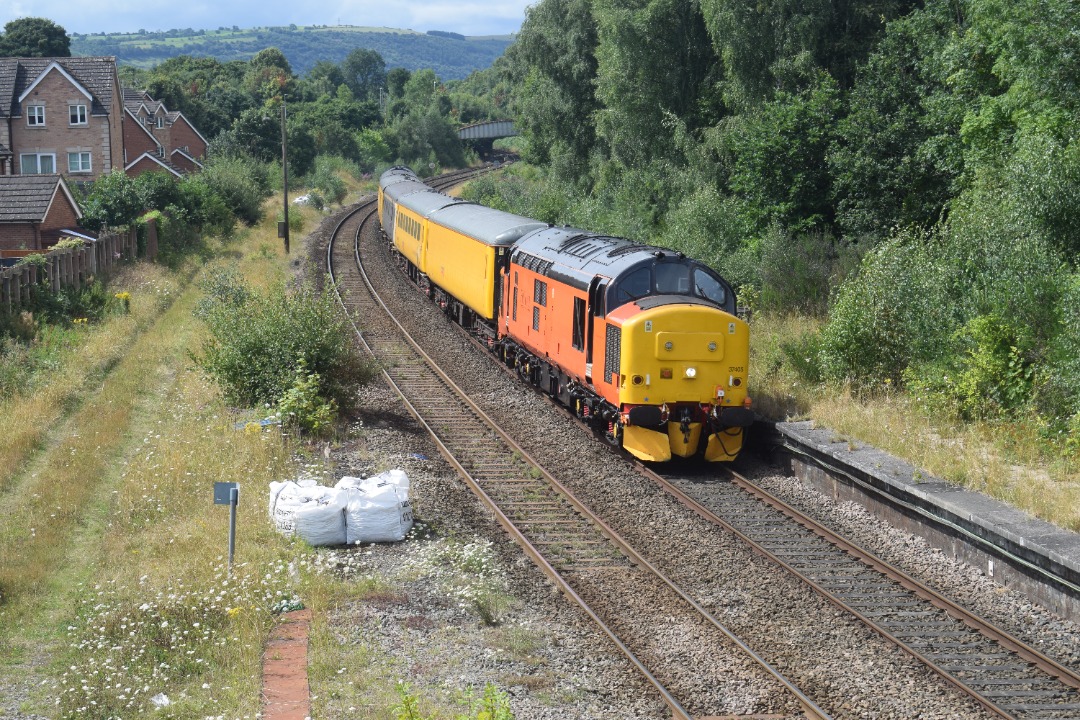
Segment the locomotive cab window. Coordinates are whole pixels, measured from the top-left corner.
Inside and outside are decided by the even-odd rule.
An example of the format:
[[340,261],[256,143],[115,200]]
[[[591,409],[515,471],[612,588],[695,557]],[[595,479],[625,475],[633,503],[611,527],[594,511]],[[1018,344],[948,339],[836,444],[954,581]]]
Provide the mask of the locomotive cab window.
[[625,276],[613,289],[614,302],[610,303],[611,308],[617,307],[628,302],[632,301],[650,294],[652,279],[652,273],[650,267],[642,267]]
[[703,268],[699,267],[694,269],[694,294],[698,296],[722,306],[727,305],[727,293],[722,283],[714,276]]
[[657,263],[654,268],[655,288],[656,294],[689,294],[689,272],[686,266],[680,263]]

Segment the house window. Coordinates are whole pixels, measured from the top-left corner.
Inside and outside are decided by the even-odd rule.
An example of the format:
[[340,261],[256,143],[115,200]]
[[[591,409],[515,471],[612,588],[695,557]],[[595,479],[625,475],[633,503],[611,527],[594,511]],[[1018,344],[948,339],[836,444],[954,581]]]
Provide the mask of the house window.
[[91,152],[68,152],[68,162],[69,172],[74,173],[83,173],[91,171]]
[[20,155],[20,172],[23,174],[53,174],[56,172],[55,161],[55,154],[47,153],[31,153]]
[[83,104],[78,104],[76,105],[69,105],[69,125],[87,125],[87,106]]
[[164,127],[164,118],[160,116],[156,118],[156,126],[159,130],[160,129]]
[[43,127],[45,124],[45,105],[33,105],[27,107],[27,125],[33,127]]

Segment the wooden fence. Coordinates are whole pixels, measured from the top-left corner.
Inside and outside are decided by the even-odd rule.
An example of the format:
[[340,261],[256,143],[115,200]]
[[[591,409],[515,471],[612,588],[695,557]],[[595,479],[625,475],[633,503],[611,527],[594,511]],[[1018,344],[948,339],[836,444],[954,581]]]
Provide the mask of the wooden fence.
[[[99,239],[82,247],[54,250],[47,253],[44,267],[28,264],[0,269],[0,313],[10,314],[31,303],[36,293],[45,290],[55,293],[68,286],[79,290],[87,284],[92,276],[106,275],[120,261],[135,258],[137,253],[137,233],[133,230],[129,232],[103,234]],[[0,251],[0,257],[33,255],[27,251]]]

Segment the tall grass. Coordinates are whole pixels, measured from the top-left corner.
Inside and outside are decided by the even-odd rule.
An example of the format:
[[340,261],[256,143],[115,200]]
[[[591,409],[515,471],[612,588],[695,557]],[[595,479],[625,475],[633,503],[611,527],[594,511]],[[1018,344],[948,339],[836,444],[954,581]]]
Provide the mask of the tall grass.
[[[100,327],[77,324],[68,329],[52,328],[42,331],[49,346],[48,355],[39,360],[36,369],[22,376],[21,389],[0,400],[0,436],[5,440],[0,446],[0,493],[11,490],[31,453],[42,447],[60,419],[83,403],[88,395],[121,359],[142,328],[153,321],[171,302],[183,281],[183,275],[173,275],[156,266],[141,265],[138,269],[126,268],[113,279],[112,288],[131,293],[130,315],[111,315]],[[16,354],[0,362],[20,362],[23,356]],[[38,340],[35,347],[42,349],[43,342]]]
[[1080,468],[1048,450],[1046,440],[1036,422],[961,422],[945,411],[935,413],[885,382],[875,387],[861,387],[858,391],[813,380],[817,355],[814,343],[823,321],[801,316],[776,316],[760,314],[751,322],[751,392],[757,413],[776,420],[809,420],[834,430],[854,444],[869,444],[901,457],[930,474],[999,499],[1067,529],[1080,530]]

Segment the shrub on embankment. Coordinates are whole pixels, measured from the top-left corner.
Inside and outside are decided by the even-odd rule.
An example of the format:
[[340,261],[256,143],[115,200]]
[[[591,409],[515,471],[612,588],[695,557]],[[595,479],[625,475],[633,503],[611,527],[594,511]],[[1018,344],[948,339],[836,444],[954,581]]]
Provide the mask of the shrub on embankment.
[[196,313],[206,323],[210,333],[196,362],[218,384],[228,402],[247,407],[267,407],[279,413],[283,422],[317,434],[329,429],[337,411],[352,408],[357,387],[374,377],[375,366],[363,358],[352,339],[352,329],[337,303],[332,286],[319,293],[311,284],[289,289],[279,284],[262,293],[251,290],[236,273],[221,271],[211,274],[202,286],[206,294]]

